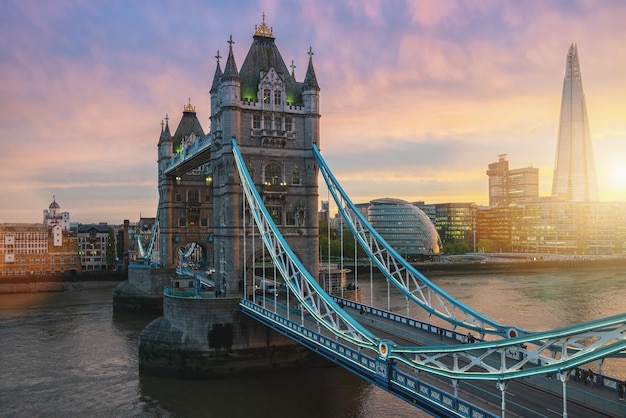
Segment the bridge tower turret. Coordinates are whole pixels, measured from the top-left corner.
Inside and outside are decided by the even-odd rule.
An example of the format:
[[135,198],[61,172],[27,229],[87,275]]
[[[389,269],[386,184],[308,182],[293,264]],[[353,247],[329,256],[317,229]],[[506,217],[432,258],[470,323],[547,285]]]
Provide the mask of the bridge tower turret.
[[221,113],[221,117],[217,118],[221,126],[222,136],[225,140],[230,140],[231,137],[239,137],[240,121],[240,97],[241,81],[235,60],[233,54],[233,46],[234,42],[231,35],[229,41],[229,52],[226,64],[224,70],[220,78],[221,82],[218,91],[218,99],[220,103],[220,108],[218,113]]
[[[243,197],[230,143],[231,138],[235,137],[253,179],[273,219],[289,244],[310,272],[314,274],[319,270],[317,203],[318,198],[317,169],[312,151],[312,143],[319,143],[319,88],[313,67],[311,51],[304,83],[296,81],[293,61],[289,71],[276,45],[272,28],[265,25],[265,16],[262,24],[255,28],[252,44],[238,72],[233,53],[233,39],[229,39],[229,53],[223,72],[220,71],[219,56],[211,90],[211,135],[213,142],[211,148],[211,167],[213,175],[213,198],[214,252],[216,289],[225,296],[240,296],[245,268],[249,269],[247,277],[251,277],[252,260],[260,255],[260,240],[256,240],[257,254],[251,255],[252,233],[257,233],[249,214],[242,220]],[[242,261],[245,238],[247,248],[246,261]]]
[[302,97],[304,106],[305,118],[305,143],[307,148],[310,148],[312,144],[316,144],[319,150],[321,146],[319,142],[319,121],[320,117],[319,110],[319,92],[320,90],[315,73],[312,60],[313,53],[312,48],[309,48],[309,60],[306,75],[304,81],[303,93]]

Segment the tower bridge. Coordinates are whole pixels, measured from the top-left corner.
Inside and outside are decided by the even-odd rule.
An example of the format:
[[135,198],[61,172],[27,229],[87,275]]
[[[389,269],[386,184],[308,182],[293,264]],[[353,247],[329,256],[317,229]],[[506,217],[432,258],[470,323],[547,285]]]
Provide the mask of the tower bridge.
[[[296,81],[293,65],[289,72],[274,42],[273,31],[263,22],[255,31],[252,45],[239,72],[234,59],[232,38],[223,72],[219,52],[211,91],[211,127],[207,135],[202,129],[190,101],[173,136],[166,119],[159,141],[159,203],[155,239],[145,257],[165,269],[176,267],[184,248],[193,243],[202,250],[203,263],[212,277],[189,289],[167,287],[162,291],[164,315],[146,327],[139,338],[140,370],[172,373],[187,376],[219,376],[250,372],[305,361],[311,350],[421,409],[438,416],[496,417],[513,410],[518,416],[547,416],[547,410],[559,410],[566,416],[626,416],[625,404],[597,395],[574,399],[566,394],[581,390],[568,382],[578,366],[626,353],[626,314],[540,333],[530,332],[512,324],[502,324],[461,303],[428,280],[384,241],[361,215],[322,158],[319,130],[319,88],[313,65],[311,49],[304,81]],[[358,244],[367,252],[369,261],[406,300],[425,314],[426,322],[364,304],[359,299],[358,285],[351,299],[328,294],[319,281],[318,224],[317,220],[318,176],[320,172]],[[598,383],[616,395],[617,380],[602,375]],[[547,373],[556,376],[560,384],[548,390],[541,383]],[[255,288],[256,281],[274,282],[274,286]],[[477,343],[467,344],[468,332],[477,337]]]

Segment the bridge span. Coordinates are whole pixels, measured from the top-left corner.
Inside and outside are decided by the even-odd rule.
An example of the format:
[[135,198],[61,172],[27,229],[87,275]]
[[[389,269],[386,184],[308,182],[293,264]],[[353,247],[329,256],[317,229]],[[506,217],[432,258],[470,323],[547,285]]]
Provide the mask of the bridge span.
[[[196,265],[209,273],[202,276],[179,268],[196,283],[181,290],[167,286],[162,295],[164,316],[147,326],[139,340],[140,367],[148,364],[174,370],[194,369],[203,361],[217,368],[219,363],[244,358],[252,369],[256,361],[292,356],[299,359],[293,342],[328,359],[432,415],[457,417],[542,416],[626,416],[626,404],[617,400],[617,380],[603,375],[597,384],[614,396],[612,400],[573,381],[572,373],[583,365],[626,354],[626,313],[552,330],[533,333],[514,324],[501,324],[439,288],[393,249],[359,212],[320,154],[319,115],[319,89],[310,51],[304,82],[297,82],[293,70],[290,74],[275,46],[272,31],[263,24],[253,37],[254,41],[239,72],[235,63],[231,38],[227,61],[222,72],[219,54],[211,92],[211,130],[205,135],[195,115],[195,109],[189,102],[174,136],[165,125],[159,141],[159,204],[152,240],[144,253],[146,262],[126,289],[159,289],[150,280],[147,266],[160,266],[175,271],[178,254],[197,253]],[[371,264],[412,308],[419,309],[426,322],[361,303],[358,288],[345,289],[351,297],[339,297],[321,281],[317,208],[319,173],[323,178],[345,224]],[[257,286],[270,281],[274,286]]]
[[[245,267],[238,307],[242,313],[415,406],[436,416],[490,417],[501,416],[566,416],[575,417],[612,416],[621,417],[626,414],[626,404],[617,400],[618,381],[608,376],[595,376],[595,391],[576,380],[575,371],[586,364],[612,356],[623,356],[626,349],[626,313],[544,332],[531,332],[511,324],[502,324],[461,303],[431,282],[391,248],[356,209],[336,180],[315,146],[312,151],[329,188],[358,243],[364,247],[370,261],[403,296],[407,303],[419,307],[430,320],[426,322],[360,303],[357,288],[353,299],[329,295],[316,277],[304,267],[275,224],[247,169],[234,137],[230,145],[241,182],[242,216],[249,214],[254,226],[249,231],[252,248],[244,246],[241,255],[263,253],[260,267],[257,261]],[[259,275],[274,283],[273,292],[255,289],[254,284]],[[203,296],[216,298],[214,289]],[[196,292],[190,298],[204,297]]]

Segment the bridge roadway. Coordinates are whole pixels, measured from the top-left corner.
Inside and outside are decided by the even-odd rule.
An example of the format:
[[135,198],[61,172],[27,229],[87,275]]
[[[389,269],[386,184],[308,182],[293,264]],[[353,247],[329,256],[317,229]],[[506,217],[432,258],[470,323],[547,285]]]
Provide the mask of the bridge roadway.
[[[506,417],[556,417],[563,416],[563,384],[558,380],[539,375],[509,381],[505,393]],[[424,330],[383,317],[367,313],[367,307],[363,312],[352,305],[351,301],[336,299],[346,311],[360,323],[378,336],[388,339],[399,345],[435,346],[440,345],[461,344],[459,339],[463,337],[447,329],[443,336],[436,333]],[[618,401],[616,392],[605,388],[585,386],[583,382],[577,382],[570,379],[567,384],[567,418],[626,417],[626,403]],[[463,380],[457,384],[457,396],[497,416],[501,414],[502,392],[498,389],[495,381]],[[268,309],[274,310],[273,300],[277,300],[276,312],[287,317],[285,292],[280,292],[277,297],[257,295],[257,303],[264,305]],[[451,379],[437,376],[425,372],[419,374],[418,378],[426,383],[452,394],[454,389]],[[331,332],[319,326],[310,315],[302,315],[291,307],[291,319],[303,317],[305,325],[309,324],[311,328],[329,337],[333,337]],[[397,364],[405,373],[414,374],[406,365]]]

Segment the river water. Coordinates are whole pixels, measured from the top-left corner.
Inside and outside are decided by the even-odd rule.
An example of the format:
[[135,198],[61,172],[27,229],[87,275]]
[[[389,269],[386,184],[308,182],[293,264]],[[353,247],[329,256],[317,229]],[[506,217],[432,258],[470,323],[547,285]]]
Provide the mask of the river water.
[[[138,315],[112,315],[112,287],[78,292],[15,294],[0,294],[0,416],[5,417],[113,417],[380,417],[429,416],[393,396],[337,367],[213,381],[166,379],[138,374],[137,336],[154,317]],[[617,269],[591,271],[510,274],[506,276],[491,274],[442,276],[432,279],[436,284],[470,306],[502,323],[513,324],[532,331],[546,330],[624,312],[626,308],[626,273]],[[364,302],[369,300],[370,288],[378,296],[388,287],[383,280],[358,279]],[[626,378],[626,360],[606,360],[602,372],[622,379]],[[401,313],[407,308],[402,298],[392,297],[390,303],[392,309]],[[380,307],[386,307],[386,295],[374,299]]]

